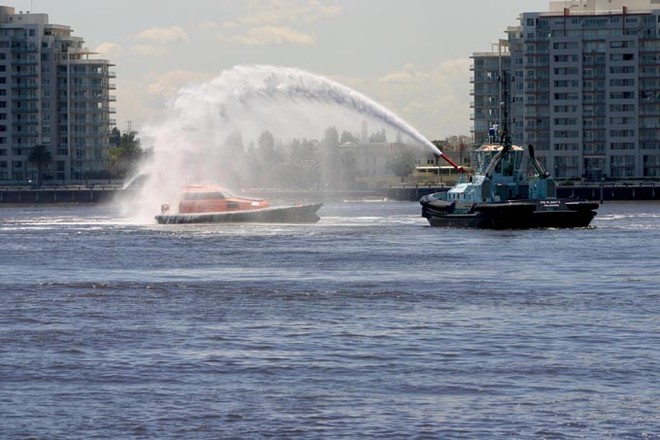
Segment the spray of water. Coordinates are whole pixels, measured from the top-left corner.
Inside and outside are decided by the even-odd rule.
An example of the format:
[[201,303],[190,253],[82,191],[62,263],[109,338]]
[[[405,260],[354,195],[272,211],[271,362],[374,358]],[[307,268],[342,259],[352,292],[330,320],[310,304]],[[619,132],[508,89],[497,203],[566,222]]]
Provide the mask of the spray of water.
[[[333,122],[340,127],[355,126],[356,114],[393,128],[403,135],[429,148],[437,155],[443,155],[436,147],[416,130],[393,113],[369,98],[343,85],[321,76],[293,68],[273,66],[237,66],[223,72],[210,82],[182,89],[161,120],[143,127],[140,132],[143,145],[154,150],[153,159],[142,168],[141,175],[147,176],[137,200],[132,201],[130,208],[131,214],[153,219],[154,210],[165,202],[175,203],[180,186],[186,183],[216,183],[231,187],[233,178],[250,172],[237,165],[231,172],[218,173],[218,164],[229,164],[245,151],[240,142],[227,143],[227,139],[237,133],[255,138],[267,128],[281,135],[286,131],[293,136],[304,130],[318,132]],[[143,212],[135,212],[138,206],[144,207]]]
[[266,66],[238,66],[228,73],[236,78],[258,78],[257,82],[246,83],[241,90],[236,90],[235,97],[240,101],[246,103],[255,98],[303,100],[334,104],[347,107],[360,113],[376,119],[400,131],[422,144],[427,146],[437,154],[442,154],[435,146],[410,125],[393,113],[364,95],[350,88],[324,77],[293,68]]

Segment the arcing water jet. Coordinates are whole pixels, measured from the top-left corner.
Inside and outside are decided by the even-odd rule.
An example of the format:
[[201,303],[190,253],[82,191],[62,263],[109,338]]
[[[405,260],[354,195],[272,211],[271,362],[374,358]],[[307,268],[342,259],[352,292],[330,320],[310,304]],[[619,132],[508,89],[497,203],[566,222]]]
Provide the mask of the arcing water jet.
[[396,130],[430,149],[436,154],[448,159],[440,150],[411,126],[393,113],[369,98],[350,88],[324,77],[294,68],[258,65],[254,66],[237,66],[223,72],[216,78],[204,84],[183,88],[171,105],[164,120],[145,127],[141,133],[142,139],[153,142],[154,158],[141,172],[150,176],[141,194],[142,203],[152,209],[165,201],[171,201],[183,183],[214,180],[222,185],[230,185],[225,176],[220,176],[214,163],[232,161],[243,152],[223,143],[231,133],[237,131],[253,135],[269,128],[284,129],[298,128],[306,123],[317,131],[327,122],[326,114],[350,111],[353,122],[356,114],[367,116]]

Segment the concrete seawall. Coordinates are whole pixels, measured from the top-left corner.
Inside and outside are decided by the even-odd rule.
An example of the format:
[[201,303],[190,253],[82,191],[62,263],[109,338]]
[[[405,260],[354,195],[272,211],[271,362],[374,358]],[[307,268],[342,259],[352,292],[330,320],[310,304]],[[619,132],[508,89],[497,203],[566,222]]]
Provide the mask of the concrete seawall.
[[38,189],[14,188],[7,188],[5,189],[0,189],[0,204],[45,204],[68,203],[100,203],[110,201],[119,191],[115,189],[101,188],[78,188],[74,189],[70,188],[65,189],[51,188]]
[[[660,200],[660,182],[628,184],[622,183],[606,183],[601,184],[566,186],[557,186],[557,196],[561,198],[571,198],[591,200],[608,201]],[[392,187],[382,191],[382,194],[392,200],[411,201],[419,200],[423,196],[431,193],[447,191],[450,187],[430,186],[403,186],[399,187]]]
[[[69,203],[101,203],[108,202],[117,197],[123,197],[130,196],[134,191],[103,187],[55,188],[18,188],[6,187],[0,189],[0,204],[46,204]],[[648,200],[660,200],[660,182],[656,183],[620,184],[622,183],[608,183],[591,185],[557,186],[557,197],[605,201]],[[376,197],[402,201],[417,201],[423,196],[430,193],[447,191],[450,187],[446,186],[414,186],[410,185],[385,188],[377,190],[361,191],[326,192],[321,194],[314,192],[283,192],[273,193],[265,190],[261,196],[272,198],[275,194],[281,198],[292,199],[298,199],[304,196],[317,201],[320,197],[324,200],[340,200],[346,198],[363,198]]]

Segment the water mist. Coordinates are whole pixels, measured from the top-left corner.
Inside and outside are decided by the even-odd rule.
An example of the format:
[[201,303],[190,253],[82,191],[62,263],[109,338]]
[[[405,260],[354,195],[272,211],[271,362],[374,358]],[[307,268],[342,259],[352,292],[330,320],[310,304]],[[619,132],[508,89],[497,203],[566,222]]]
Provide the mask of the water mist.
[[223,72],[208,83],[182,88],[161,120],[142,128],[140,135],[145,148],[153,148],[153,158],[141,168],[140,174],[145,177],[140,193],[131,204],[131,214],[146,220],[152,219],[162,203],[176,204],[180,187],[187,183],[212,183],[235,189],[237,177],[249,177],[250,170],[243,161],[238,160],[246,152],[242,141],[227,142],[234,135],[254,140],[265,130],[270,130],[277,136],[303,137],[306,131],[317,135],[332,124],[340,129],[356,126],[356,120],[368,118],[396,130],[403,135],[441,155],[440,151],[416,130],[396,115],[372,100],[350,88],[321,76],[293,68],[273,66],[237,66]]

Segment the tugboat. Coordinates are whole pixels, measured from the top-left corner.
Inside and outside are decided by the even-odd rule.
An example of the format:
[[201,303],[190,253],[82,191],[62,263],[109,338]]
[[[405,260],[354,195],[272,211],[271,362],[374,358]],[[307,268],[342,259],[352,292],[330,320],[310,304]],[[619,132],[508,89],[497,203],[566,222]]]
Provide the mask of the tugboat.
[[445,159],[459,171],[459,182],[446,192],[432,193],[421,198],[422,216],[426,218],[431,226],[500,229],[556,228],[587,227],[594,217],[599,206],[597,202],[572,199],[557,199],[556,194],[556,183],[535,157],[533,145],[528,145],[528,160],[534,170],[530,175],[522,168],[524,149],[512,144],[507,126],[506,93],[505,89],[503,130],[499,134],[497,125],[489,130],[489,141],[472,153],[471,162],[475,173],[469,174],[443,154]]
[[212,185],[190,185],[183,188],[177,213],[170,213],[170,206],[166,204],[161,205],[161,214],[156,216],[156,221],[160,224],[215,223],[234,223],[241,222],[264,223],[317,223],[320,219],[316,212],[322,207],[322,203],[312,204],[300,204],[277,206],[271,206],[267,200],[233,196],[228,192],[219,187]]

